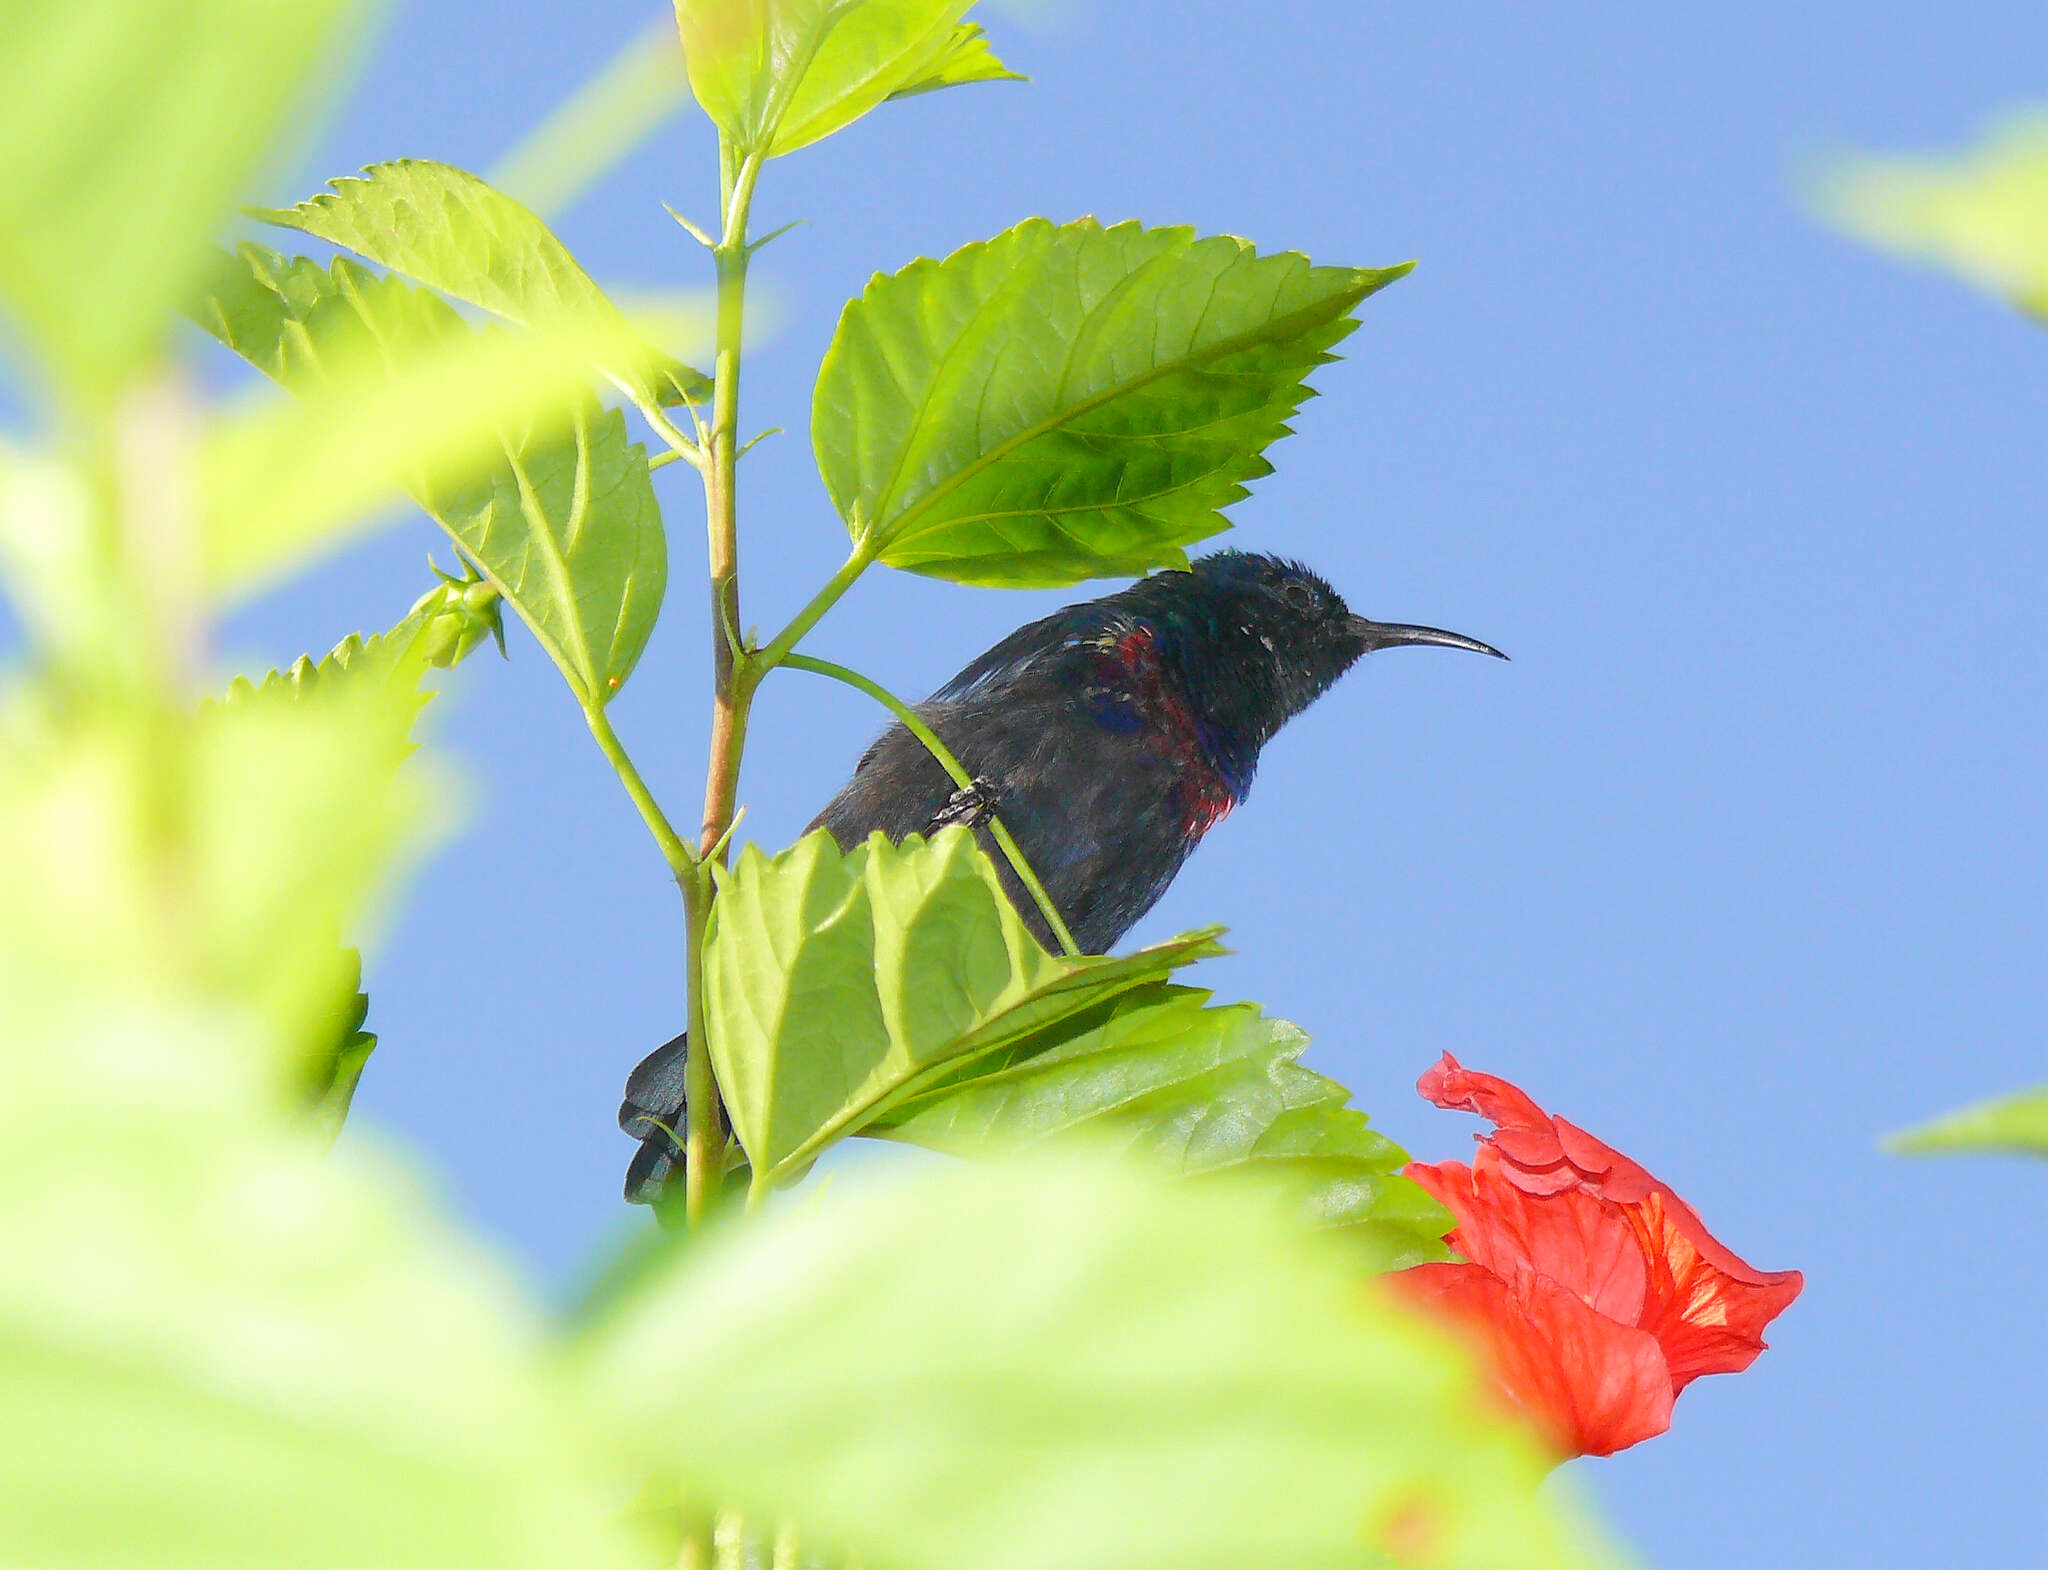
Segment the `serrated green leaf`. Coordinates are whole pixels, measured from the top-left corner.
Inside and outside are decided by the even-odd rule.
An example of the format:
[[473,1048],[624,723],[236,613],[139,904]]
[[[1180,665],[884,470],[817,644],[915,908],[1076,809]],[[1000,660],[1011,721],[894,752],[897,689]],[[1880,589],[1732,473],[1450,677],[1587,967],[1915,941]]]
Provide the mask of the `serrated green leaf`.
[[816,1201],[727,1234],[618,1305],[589,1335],[572,1370],[665,1495],[706,1488],[758,1521],[794,1521],[807,1548],[907,1570],[1239,1570],[1245,1566],[1455,1566],[1462,1570],[1593,1570],[1614,1561],[1569,1515],[1532,1440],[1499,1417],[1457,1347],[1358,1279],[1351,1259],[1239,1189],[1168,1183],[1069,1154],[1065,1161],[940,1168],[864,1190],[843,1183]]
[[1263,455],[1308,393],[1303,380],[1356,325],[1349,314],[1361,300],[1408,270],[1316,267],[1295,253],[1260,257],[1244,241],[1126,223],[1106,230],[1091,219],[1061,227],[1034,218],[993,240],[877,278],[844,312],[814,393],[813,435],[820,472],[851,533],[891,566],[971,584],[1049,586],[1186,564],[1182,547],[1228,527],[1219,509],[1246,495],[1245,482],[1271,471]]
[[[656,622],[665,588],[667,547],[642,445],[629,441],[622,414],[600,408],[586,390],[552,423],[488,430],[493,450],[465,479],[416,476],[410,490],[515,608],[583,701],[607,702],[630,675]],[[343,397],[332,368],[384,353],[405,364],[443,341],[466,342],[470,333],[444,301],[395,277],[379,276],[343,257],[328,267],[245,244],[227,267],[198,317],[208,330],[267,374],[332,406]]]
[[917,78],[898,88],[889,96],[893,99],[907,97],[952,86],[995,80],[1025,81],[1029,79],[1010,70],[996,56],[979,24],[961,23],[954,28],[944,54],[936,60]]
[[315,73],[330,78],[351,51],[353,0],[196,0],[172,7],[140,0],[0,0],[0,302],[59,379],[88,400],[102,397],[161,348],[179,305],[204,269],[212,230],[241,188],[274,159],[290,106]]
[[500,629],[499,595],[486,579],[446,577],[418,599],[402,620],[386,631],[369,637],[351,633],[318,661],[303,655],[286,670],[269,670],[258,683],[239,676],[229,687],[225,701],[230,705],[277,701],[293,702],[344,681],[392,683],[415,720],[430,696],[420,682],[427,669],[451,669]]
[[1845,161],[1813,182],[1812,196],[1820,211],[1841,228],[1883,249],[1938,265],[2048,321],[2048,114],[2038,110],[2007,119],[1974,151],[1952,158],[1858,158]]
[[1248,1170],[1299,1190],[1316,1226],[1341,1229],[1365,1250],[1373,1269],[1389,1270],[1448,1256],[1441,1241],[1453,1223],[1449,1213],[1399,1172],[1409,1159],[1401,1148],[1371,1129],[1342,1086],[1298,1063],[1309,1037],[1290,1022],[1265,1017],[1253,1003],[1206,1008],[1210,993],[1156,982],[1060,1022],[892,1104],[863,1131],[964,1156],[986,1156],[1080,1136],[1112,1144],[1184,1176]]
[[[424,160],[401,160],[368,166],[362,176],[334,179],[329,189],[289,209],[259,209],[255,216],[333,243],[430,287],[526,327],[546,326],[557,321],[609,321],[624,341],[632,335],[625,318],[537,215],[475,176],[453,166]],[[652,399],[670,379],[694,398],[708,396],[711,386],[701,372],[643,350],[605,368]]]
[[751,845],[721,878],[706,945],[705,994],[712,1055],[734,1128],[755,1169],[771,1182],[785,1178],[935,1072],[999,1050],[1019,1037],[1216,951],[1211,931],[1122,958],[1062,961],[1041,948],[1003,892],[998,870],[963,828],[893,844],[878,834],[846,856],[821,829],[772,859]]
[[961,22],[974,0],[675,0],[692,89],[700,105],[740,156],[780,156],[832,134],[893,96],[1009,74],[978,39],[979,30]]
[[[444,578],[416,602],[405,618],[389,630],[366,639],[352,633],[318,662],[304,655],[285,671],[272,670],[257,684],[239,676],[230,686],[224,702],[231,708],[295,703],[334,696],[343,686],[380,686],[411,728],[431,696],[421,681],[428,669],[451,669],[483,642],[502,633],[498,595],[483,579]],[[334,942],[351,976],[338,996],[335,1016],[313,1039],[306,1054],[303,1094],[314,1126],[332,1138],[345,1122],[360,1077],[378,1037],[365,1029],[369,1000],[361,988],[361,957],[337,932]],[[395,769],[401,757],[386,754]]]
[[1895,1135],[1887,1143],[1893,1151],[1912,1154],[1983,1153],[2009,1152],[2048,1157],[2048,1085],[2038,1089],[1980,1103]]

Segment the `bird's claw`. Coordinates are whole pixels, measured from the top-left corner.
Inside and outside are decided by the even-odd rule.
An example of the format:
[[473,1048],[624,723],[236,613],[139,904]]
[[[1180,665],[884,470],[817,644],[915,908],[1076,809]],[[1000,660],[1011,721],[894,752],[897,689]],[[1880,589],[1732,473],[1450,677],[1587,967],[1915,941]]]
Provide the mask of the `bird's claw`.
[[1001,796],[1000,786],[985,777],[976,777],[965,787],[956,791],[931,819],[927,832],[934,833],[945,827],[957,824],[972,828],[978,827],[994,815]]

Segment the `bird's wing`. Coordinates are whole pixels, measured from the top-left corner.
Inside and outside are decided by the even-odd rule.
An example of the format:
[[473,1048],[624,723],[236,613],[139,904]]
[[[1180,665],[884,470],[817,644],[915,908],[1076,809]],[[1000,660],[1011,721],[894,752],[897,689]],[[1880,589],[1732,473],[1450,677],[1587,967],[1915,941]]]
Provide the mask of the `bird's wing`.
[[1107,599],[1069,606],[1014,631],[983,653],[931,696],[931,702],[955,702],[985,690],[1006,685],[1048,658],[1090,643],[1100,643],[1130,630],[1135,625],[1128,611]]

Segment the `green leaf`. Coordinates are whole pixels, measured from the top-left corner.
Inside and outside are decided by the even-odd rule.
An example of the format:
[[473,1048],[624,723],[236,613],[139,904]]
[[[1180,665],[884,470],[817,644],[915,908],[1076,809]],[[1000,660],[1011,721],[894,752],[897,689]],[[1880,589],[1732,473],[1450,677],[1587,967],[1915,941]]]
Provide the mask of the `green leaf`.
[[333,1043],[334,1011],[355,973],[339,935],[357,931],[398,865],[423,846],[430,818],[446,794],[435,771],[410,755],[415,698],[398,684],[342,682],[293,701],[206,705],[195,713],[153,713],[148,724],[121,723],[119,710],[78,714],[18,691],[0,703],[0,1011],[11,1037],[68,1037],[74,1017],[126,1017],[144,1031],[158,1015],[194,1014],[241,1030],[263,1057],[257,1068],[282,1100],[301,1095],[306,1061]]
[[442,1570],[544,1570],[569,1564],[615,1570],[652,1561],[618,1523],[614,1485],[594,1462],[541,1359],[541,1325],[478,1246],[439,1221],[420,1187],[357,1148],[322,1153],[224,1096],[220,1068],[237,1050],[205,1016],[125,1019],[86,999],[67,1031],[32,1056],[15,1030],[0,1045],[0,1233],[8,1242],[0,1286],[0,1506],[10,1563],[60,1570],[149,1565],[185,1570],[433,1565]]
[[794,1520],[806,1545],[903,1570],[1240,1570],[1246,1566],[1456,1566],[1463,1570],[1589,1570],[1614,1563],[1542,1485],[1548,1465],[1531,1440],[1498,1417],[1456,1347],[1362,1282],[1348,1257],[1243,1191],[1165,1183],[1070,1155],[1066,1161],[932,1169],[905,1180],[836,1190],[713,1242],[612,1309],[573,1364],[616,1435],[671,1494],[704,1489],[758,1520]]
[[933,62],[922,75],[898,88],[889,96],[894,100],[952,86],[995,80],[1025,81],[1029,79],[1007,68],[994,54],[983,29],[977,24],[961,23],[954,28],[945,53]]
[[701,106],[742,158],[782,156],[841,129],[888,98],[960,83],[1011,75],[979,39],[979,29],[961,21],[974,0],[676,0],[692,88]]
[[236,194],[277,155],[289,109],[307,81],[338,76],[350,52],[356,6],[349,0],[198,0],[174,6],[140,0],[0,0],[0,303],[60,380],[86,399],[101,398],[161,349],[176,310],[205,267],[211,233]]
[[[544,326],[559,320],[609,322],[626,342],[632,335],[625,318],[537,215],[475,176],[450,165],[421,160],[402,160],[367,166],[362,177],[331,180],[330,189],[288,209],[256,209],[255,216],[333,243],[437,290],[525,326]],[[672,383],[694,399],[709,397],[710,381],[701,373],[635,346],[635,353],[605,369],[651,400]]]
[[818,830],[772,859],[751,845],[721,877],[705,951],[705,995],[712,1056],[734,1128],[756,1171],[769,1181],[783,1180],[932,1074],[973,1059],[1216,950],[1212,930],[1116,960],[1061,961],[1041,949],[1005,895],[996,868],[965,829],[949,828],[927,841],[912,835],[897,847],[878,834],[843,857],[827,832]]
[[1309,1037],[1288,1021],[1266,1018],[1253,1003],[1206,1008],[1209,992],[1154,983],[1092,1008],[893,1104],[864,1131],[968,1157],[1025,1149],[1078,1135],[1107,1142],[1185,1176],[1249,1170],[1299,1190],[1315,1225],[1339,1229],[1364,1248],[1374,1270],[1388,1270],[1448,1257],[1442,1243],[1453,1218],[1401,1172],[1408,1154],[1370,1128],[1342,1086],[1298,1063]]
[[1975,151],[1951,158],[1860,158],[1848,160],[1813,181],[1812,197],[1821,212],[1840,227],[1884,249],[1941,266],[2048,321],[2048,112],[2035,110],[2000,124]]
[[[629,440],[623,417],[582,392],[555,419],[507,431],[502,423],[484,428],[490,447],[462,479],[443,473],[414,478],[409,488],[520,614],[582,701],[607,702],[629,676],[653,629],[666,586],[666,542],[643,447]],[[266,373],[314,400],[308,408],[332,410],[350,395],[348,379],[333,370],[387,354],[402,365],[416,364],[442,344],[515,343],[498,333],[477,340],[441,300],[394,277],[380,277],[343,257],[329,267],[244,245],[199,314],[203,326]],[[336,467],[349,463],[352,433],[341,433],[325,443]],[[371,417],[379,431],[399,416],[380,398]],[[358,445],[372,449],[379,437],[372,431]],[[362,476],[338,482],[361,487]]]
[[1915,1154],[2014,1152],[2048,1157],[2048,1085],[2038,1089],[1984,1102],[1945,1116],[1892,1137],[1886,1144],[1895,1152]]
[[[443,575],[436,587],[420,597],[403,620],[387,632],[365,639],[352,633],[318,663],[304,655],[286,671],[270,671],[259,684],[239,676],[231,685],[225,699],[228,707],[294,703],[333,696],[341,687],[379,685],[412,726],[432,695],[421,682],[428,669],[451,669],[486,639],[502,637],[499,596],[484,580]],[[365,1029],[369,1000],[361,988],[361,957],[356,949],[342,949],[350,978],[338,996],[335,1016],[313,1041],[306,1057],[304,1093],[315,1126],[332,1137],[344,1124],[361,1074],[378,1038]],[[401,759],[388,758],[395,769]]]
[[431,695],[420,683],[427,669],[451,669],[482,643],[502,633],[499,592],[481,577],[459,578],[443,574],[441,582],[421,596],[398,624],[368,638],[352,633],[318,661],[303,655],[286,671],[270,670],[259,683],[240,676],[231,683],[225,700],[231,705],[279,701],[292,702],[342,683],[389,683],[415,720]]
[[82,467],[50,447],[31,452],[0,440],[0,569],[4,569],[14,606],[47,665],[81,672],[118,663],[134,635],[132,607],[111,585],[94,520],[95,496]]
[[1035,218],[992,240],[875,280],[845,311],[815,388],[813,430],[819,470],[851,533],[891,566],[971,584],[1049,586],[1186,564],[1182,547],[1228,527],[1219,509],[1244,496],[1246,482],[1271,471],[1263,455],[1308,393],[1303,380],[1356,325],[1349,314],[1361,300],[1408,270],[1317,267],[1293,252],[1261,258],[1242,240],[1124,224],[1106,230],[1090,218],[1061,228]]

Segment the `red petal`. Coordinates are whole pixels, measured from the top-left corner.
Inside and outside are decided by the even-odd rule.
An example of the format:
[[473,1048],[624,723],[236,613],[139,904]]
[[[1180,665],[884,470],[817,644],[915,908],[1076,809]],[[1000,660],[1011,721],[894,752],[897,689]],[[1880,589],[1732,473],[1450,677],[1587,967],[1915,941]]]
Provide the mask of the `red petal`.
[[1429,1264],[1396,1273],[1386,1279],[1431,1315],[1469,1337],[1502,1391],[1537,1423],[1566,1455],[1606,1455],[1666,1431],[1675,1394],[1666,1361],[1653,1336],[1599,1315],[1575,1294],[1524,1271],[1509,1282],[1474,1264]]
[[[1666,1355],[1677,1391],[1702,1374],[1742,1371],[1765,1347],[1762,1331],[1803,1289],[1803,1278],[1798,1271],[1755,1273],[1737,1259],[1740,1276],[1721,1268],[1695,1245],[1691,1230],[1670,1213],[1662,1194],[1652,1194],[1639,1205],[1628,1207],[1630,1218],[1641,1234],[1652,1265],[1645,1312],[1639,1323],[1656,1336]],[[1697,1228],[1699,1219],[1687,1209],[1683,1218]]]
[[1632,1327],[1641,1325],[1649,1299],[1650,1275],[1642,1239],[1624,1211],[1590,1195],[1569,1191],[1542,1197],[1530,1195],[1502,1176],[1484,1149],[1470,1169],[1461,1163],[1411,1164],[1404,1171],[1450,1210],[1458,1223],[1447,1241],[1467,1260],[1507,1280],[1521,1271],[1533,1271],[1582,1299],[1598,1313]]
[[[1472,1168],[1482,1181],[1492,1174],[1542,1204],[1577,1195],[1612,1207],[1637,1234],[1649,1270],[1644,1304],[1633,1322],[1656,1335],[1670,1361],[1676,1389],[1702,1374],[1745,1369],[1763,1347],[1762,1331],[1798,1294],[1804,1283],[1798,1271],[1759,1272],[1716,1240],[1690,1205],[1643,1167],[1564,1118],[1547,1115],[1527,1094],[1503,1079],[1466,1070],[1448,1053],[1417,1084],[1424,1095],[1441,1106],[1474,1112],[1496,1123],[1497,1133],[1483,1138]],[[1584,1277],[1561,1272],[1555,1255],[1537,1267],[1574,1290],[1589,1288],[1605,1265],[1592,1261]],[[1504,1203],[1495,1199],[1487,1209],[1505,1215]]]

